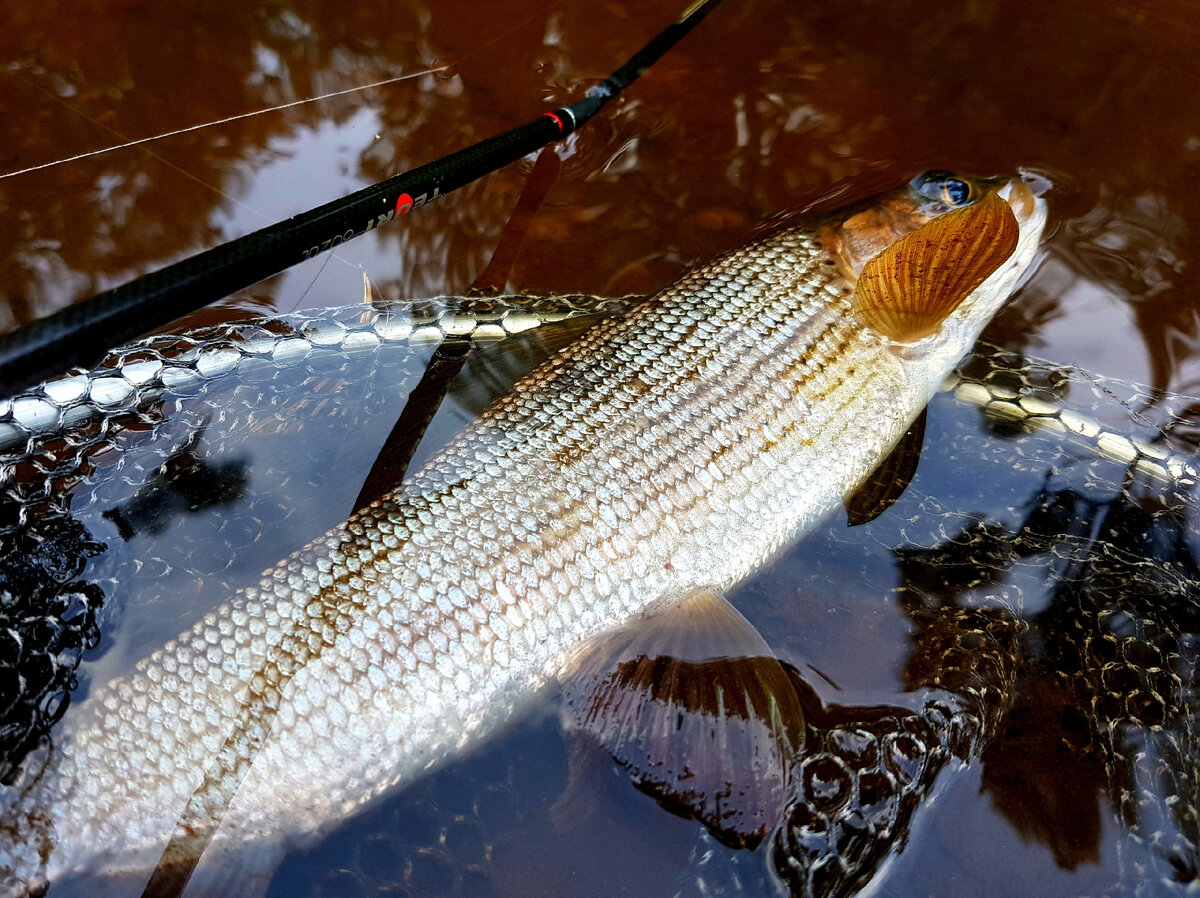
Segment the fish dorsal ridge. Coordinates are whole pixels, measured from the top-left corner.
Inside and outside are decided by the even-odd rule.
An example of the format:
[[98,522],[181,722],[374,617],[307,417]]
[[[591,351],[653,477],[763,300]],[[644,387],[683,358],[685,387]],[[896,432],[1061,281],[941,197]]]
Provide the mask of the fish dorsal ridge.
[[993,192],[976,203],[944,214],[887,247],[864,266],[857,285],[853,306],[868,326],[895,342],[911,343],[933,334],[954,310],[1015,252],[1020,228],[1007,202]]

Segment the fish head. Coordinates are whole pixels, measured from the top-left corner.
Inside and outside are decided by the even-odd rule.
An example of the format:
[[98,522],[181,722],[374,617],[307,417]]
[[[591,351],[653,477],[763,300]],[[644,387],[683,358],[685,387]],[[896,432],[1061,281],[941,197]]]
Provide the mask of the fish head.
[[867,263],[901,239],[949,213],[975,205],[993,193],[1008,202],[1022,232],[1028,230],[1035,245],[1045,224],[1045,204],[1019,176],[979,178],[934,169],[917,175],[905,186],[832,214],[823,225],[820,233],[824,248],[832,255],[843,275],[856,282]]
[[933,170],[915,177],[907,186],[833,218],[821,229],[821,242],[854,290],[852,313],[904,357],[929,359],[929,371],[948,370],[964,355],[1034,261],[1046,220],[1046,204],[1020,177],[974,178]]

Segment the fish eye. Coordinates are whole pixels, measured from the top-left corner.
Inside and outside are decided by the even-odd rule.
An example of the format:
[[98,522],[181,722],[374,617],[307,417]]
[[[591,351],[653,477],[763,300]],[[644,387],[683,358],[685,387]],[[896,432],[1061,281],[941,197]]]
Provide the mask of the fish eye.
[[915,177],[911,183],[911,188],[920,196],[943,203],[949,206],[960,206],[972,202],[974,198],[974,191],[971,183],[944,171],[929,171]]

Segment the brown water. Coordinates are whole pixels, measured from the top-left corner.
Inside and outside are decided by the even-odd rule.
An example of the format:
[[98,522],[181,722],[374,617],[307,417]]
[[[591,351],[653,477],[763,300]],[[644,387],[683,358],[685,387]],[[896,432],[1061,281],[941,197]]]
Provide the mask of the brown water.
[[[1193,380],[1196,294],[1186,274],[1197,245],[1190,226],[1198,209],[1200,22],[1188,2],[1024,4],[978,0],[932,6],[919,2],[790,3],[730,0],[614,106],[570,143],[564,166],[533,226],[509,282],[512,288],[595,292],[650,290],[697,262],[740,242],[763,216],[824,199],[837,188],[861,195],[932,166],[990,173],[1025,166],[1044,171],[1060,188],[1052,198],[1057,227],[1041,274],[992,331],[1002,342],[1030,344],[1057,361],[1085,361],[1096,371],[1167,386]],[[204,124],[184,134],[0,179],[0,290],[9,324],[30,320],[125,279],[529,120],[548,105],[572,100],[678,14],[677,3],[545,3],[452,1],[430,6],[401,1],[359,5],[206,3],[172,9],[137,3],[13,4],[0,43],[0,174]],[[241,307],[288,309],[346,303],[361,295],[361,266],[385,295],[416,296],[462,292],[483,269],[529,171],[518,164],[411,218],[228,300]],[[273,107],[393,78],[406,80],[273,111]]]
[[[1200,394],[1196,224],[1200,224],[1200,22],[1191,3],[834,2],[728,1],[564,149],[562,165],[507,281],[510,290],[615,293],[652,291],[702,259],[745,241],[762,218],[786,209],[868,194],[930,167],[997,173],[1027,166],[1051,183],[1052,232],[1033,278],[987,333],[991,342],[1102,374]],[[96,0],[85,4],[10,4],[0,45],[0,279],[4,326],[25,322],[119,282],[506,129],[579,96],[680,12],[675,3],[377,2],[370,4],[195,3],[184,6]],[[705,846],[696,824],[667,814],[614,774],[569,790],[567,755],[552,714],[525,721],[502,743],[288,860],[272,889],[281,896],[302,887],[329,894],[669,894],[695,887]],[[1051,687],[1026,689],[1009,734],[984,760],[938,782],[935,802],[915,815],[880,887],[884,894],[1087,894],[1108,890],[1122,865],[1110,783],[1095,771],[1096,759],[1071,739],[1062,700]],[[984,499],[978,475],[965,474],[948,436],[906,501],[863,535],[836,521],[734,599],[825,701],[847,706],[887,704],[903,691],[915,624],[901,611],[891,546],[903,541],[903,514],[984,515],[1029,501],[1045,471],[1032,468]],[[339,305],[361,300],[363,271],[386,298],[461,293],[483,272],[533,165],[528,160],[223,303],[235,313]],[[708,887],[736,895],[737,858]],[[762,891],[758,872],[741,873],[747,895]],[[279,556],[236,561],[252,571]],[[124,639],[150,642],[145,623]],[[160,629],[178,630],[177,609]],[[307,526],[325,529],[315,510]]]

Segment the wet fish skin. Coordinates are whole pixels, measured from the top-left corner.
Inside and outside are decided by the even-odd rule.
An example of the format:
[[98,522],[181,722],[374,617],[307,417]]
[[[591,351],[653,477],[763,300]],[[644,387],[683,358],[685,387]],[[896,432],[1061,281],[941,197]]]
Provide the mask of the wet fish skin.
[[[896,345],[862,325],[852,309],[852,279],[831,257],[820,224],[790,228],[699,268],[622,319],[604,323],[530,375],[403,486],[266,572],[263,579],[141,663],[135,676],[98,690],[66,716],[43,769],[28,763],[26,778],[5,793],[0,838],[0,881],[6,894],[20,894],[28,884],[83,870],[128,871],[143,882],[163,857],[167,868],[210,842],[192,886],[217,888],[225,871],[270,868],[252,849],[319,830],[503,725],[592,638],[668,598],[703,587],[725,590],[754,571],[839,504],[889,450],[975,338],[1033,258],[1045,218],[1044,205],[1017,181],[1007,189],[1021,229],[1013,257],[968,298],[936,334],[914,345]],[[914,209],[911,228],[933,211]],[[171,841],[178,828],[192,838]]]

